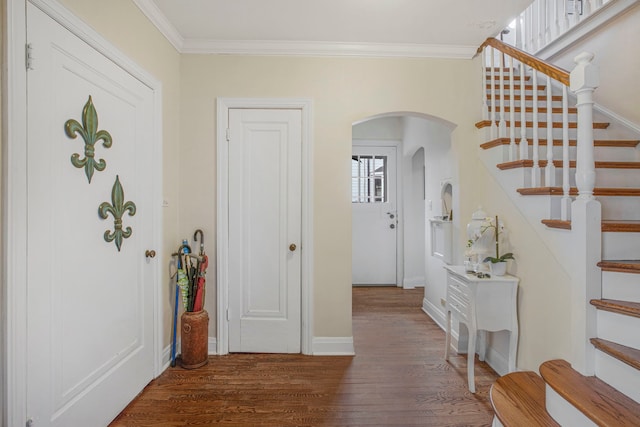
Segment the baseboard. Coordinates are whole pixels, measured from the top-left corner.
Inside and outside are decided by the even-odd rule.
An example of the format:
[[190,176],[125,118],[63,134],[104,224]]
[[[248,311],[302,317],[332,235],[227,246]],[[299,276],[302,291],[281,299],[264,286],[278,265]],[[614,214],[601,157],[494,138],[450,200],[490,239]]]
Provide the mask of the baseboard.
[[208,355],[217,355],[217,342],[216,337],[208,337]]
[[425,285],[425,280],[424,276],[417,276],[413,277],[405,277],[403,281],[403,289],[413,289],[417,287],[424,287]]
[[488,347],[487,349],[485,361],[493,370],[501,376],[505,375],[509,372],[508,365],[508,361],[506,357],[502,354],[498,352],[492,347]]
[[423,301],[422,310],[434,320],[434,321],[441,329],[446,330],[445,322],[446,322],[444,311],[436,306],[424,297]]
[[355,355],[354,343],[353,342],[353,337],[314,337],[312,343],[312,353],[315,357],[319,355],[326,356],[351,356]]

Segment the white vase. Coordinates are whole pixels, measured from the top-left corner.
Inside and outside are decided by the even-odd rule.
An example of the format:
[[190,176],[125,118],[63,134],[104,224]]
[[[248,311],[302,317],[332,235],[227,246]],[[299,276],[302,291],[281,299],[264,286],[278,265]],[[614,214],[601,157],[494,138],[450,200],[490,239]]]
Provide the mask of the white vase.
[[503,276],[506,272],[507,263],[508,262],[504,261],[503,262],[491,263],[491,274],[495,275],[496,276]]

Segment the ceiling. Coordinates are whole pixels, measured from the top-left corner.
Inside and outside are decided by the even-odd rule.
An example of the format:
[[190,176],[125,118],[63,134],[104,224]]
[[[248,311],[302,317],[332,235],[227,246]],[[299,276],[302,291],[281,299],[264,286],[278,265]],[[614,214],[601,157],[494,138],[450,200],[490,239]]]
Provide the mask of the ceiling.
[[529,4],[531,0],[313,0],[133,0],[136,4],[180,52],[193,53],[298,55],[432,57],[466,58],[473,56],[477,47],[488,37],[495,35]]

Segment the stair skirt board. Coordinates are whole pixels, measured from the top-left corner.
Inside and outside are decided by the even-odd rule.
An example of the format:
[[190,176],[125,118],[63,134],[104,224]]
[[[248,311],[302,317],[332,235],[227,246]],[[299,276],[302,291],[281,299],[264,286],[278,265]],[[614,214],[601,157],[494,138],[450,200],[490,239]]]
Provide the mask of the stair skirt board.
[[560,425],[569,427],[572,426],[589,427],[597,425],[576,408],[559,395],[553,388],[546,384],[545,390],[546,394],[546,407],[547,411]]
[[597,315],[597,324],[596,328],[598,338],[610,341],[629,347],[640,349],[640,323],[640,318],[633,317],[605,311],[598,310]]
[[[640,279],[639,275],[620,272],[616,272],[602,271],[602,298],[606,299],[623,300],[640,303]],[[619,259],[619,257],[607,257],[607,259]],[[638,255],[635,259],[640,259]]]
[[640,387],[637,386],[640,384],[640,371],[621,361],[600,351],[596,351],[595,364],[595,368],[596,376],[601,380],[607,383],[636,402],[640,403]]

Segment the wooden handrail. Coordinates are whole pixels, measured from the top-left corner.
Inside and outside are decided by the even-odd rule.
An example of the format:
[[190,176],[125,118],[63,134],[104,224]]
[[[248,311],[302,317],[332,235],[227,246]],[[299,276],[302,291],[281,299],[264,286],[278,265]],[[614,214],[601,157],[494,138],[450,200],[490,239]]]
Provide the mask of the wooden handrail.
[[525,52],[506,44],[495,38],[487,38],[483,44],[478,49],[476,55],[482,52],[482,51],[486,46],[490,46],[541,72],[562,83],[568,87],[570,83],[570,73],[563,69],[543,61]]

